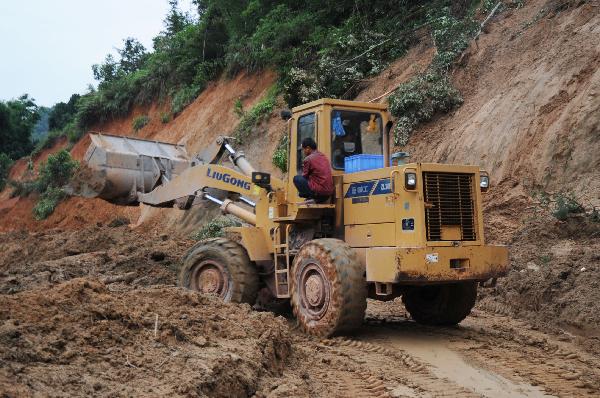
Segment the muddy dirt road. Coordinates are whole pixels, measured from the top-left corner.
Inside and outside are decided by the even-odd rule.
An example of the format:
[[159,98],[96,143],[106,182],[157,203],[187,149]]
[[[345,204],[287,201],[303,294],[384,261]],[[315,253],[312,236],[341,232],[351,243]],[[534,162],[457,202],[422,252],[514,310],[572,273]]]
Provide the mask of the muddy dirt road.
[[434,328],[421,326],[406,318],[400,302],[384,303],[370,302],[365,325],[356,336],[322,341],[314,344],[302,343],[295,345],[322,362],[309,372],[327,386],[332,396],[397,397],[436,397],[440,396],[491,397],[594,396],[599,393],[600,361],[598,357],[588,354],[569,342],[564,342],[531,327],[524,322],[477,310],[457,328]]
[[559,334],[524,320],[492,312],[489,300],[456,328],[435,328],[420,326],[408,318],[400,300],[385,303],[370,301],[364,326],[352,336],[324,339],[305,336],[296,329],[293,319],[270,313],[253,311],[248,305],[223,304],[217,300],[175,287],[179,257],[194,242],[165,235],[158,231],[131,231],[128,226],[115,223],[71,231],[56,230],[40,233],[16,232],[0,235],[0,397],[43,396],[85,396],[310,397],[434,397],[445,396],[484,397],[600,396],[600,357],[588,338],[564,332]]

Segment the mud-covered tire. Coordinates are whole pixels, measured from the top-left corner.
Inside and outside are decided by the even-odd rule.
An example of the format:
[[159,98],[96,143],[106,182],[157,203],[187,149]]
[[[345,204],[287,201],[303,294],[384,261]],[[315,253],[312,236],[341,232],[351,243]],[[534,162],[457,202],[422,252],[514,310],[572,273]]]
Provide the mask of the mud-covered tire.
[[405,293],[402,297],[403,302],[407,310],[415,321],[422,324],[433,325],[455,325],[459,323],[468,316],[476,302],[477,292],[477,283],[473,282],[465,282],[461,283],[429,286],[415,287]]
[[240,244],[225,238],[216,238],[200,242],[192,247],[183,258],[183,262],[179,275],[179,285],[189,289],[219,296],[226,302],[244,303],[255,304],[259,283],[257,271],[250,260],[246,251]]
[[291,302],[293,311],[301,328],[309,334],[320,336],[330,336],[334,334],[348,333],[360,326],[363,321],[367,303],[367,288],[364,274],[365,270],[358,259],[354,250],[343,241],[336,239],[317,239],[304,244],[296,255],[291,272]]

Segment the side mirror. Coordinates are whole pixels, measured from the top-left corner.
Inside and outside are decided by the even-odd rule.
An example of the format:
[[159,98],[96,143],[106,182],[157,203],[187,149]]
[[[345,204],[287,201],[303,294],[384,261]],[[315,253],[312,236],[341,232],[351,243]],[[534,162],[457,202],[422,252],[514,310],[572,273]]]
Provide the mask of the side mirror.
[[286,121],[292,118],[292,112],[288,109],[283,109],[280,113],[280,117],[285,121]]

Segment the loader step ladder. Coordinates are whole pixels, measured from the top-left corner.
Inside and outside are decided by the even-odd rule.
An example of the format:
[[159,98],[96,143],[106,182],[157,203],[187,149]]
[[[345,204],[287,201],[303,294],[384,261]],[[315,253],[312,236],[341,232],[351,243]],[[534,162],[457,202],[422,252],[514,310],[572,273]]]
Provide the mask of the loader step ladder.
[[280,227],[276,227],[273,232],[275,285],[277,298],[290,298],[290,279],[289,272],[291,267],[290,260],[290,256],[296,254],[298,250],[290,250],[289,243],[289,233],[291,228],[291,224],[286,224],[285,226],[284,243],[281,244]]

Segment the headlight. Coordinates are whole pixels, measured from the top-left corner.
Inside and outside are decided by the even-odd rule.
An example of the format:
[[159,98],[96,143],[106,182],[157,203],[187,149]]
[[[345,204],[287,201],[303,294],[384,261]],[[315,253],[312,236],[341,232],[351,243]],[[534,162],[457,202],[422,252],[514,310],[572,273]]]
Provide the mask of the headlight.
[[480,187],[482,192],[484,192],[488,190],[490,184],[489,177],[487,174],[480,174]]
[[412,172],[406,172],[405,175],[405,188],[409,190],[414,190],[416,187],[417,181],[417,177],[416,173]]

